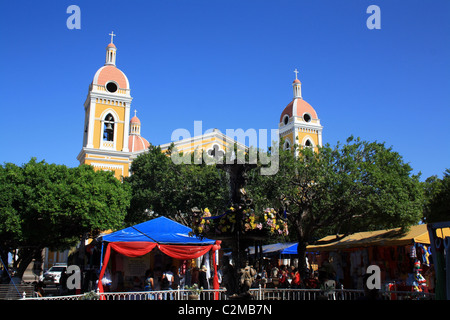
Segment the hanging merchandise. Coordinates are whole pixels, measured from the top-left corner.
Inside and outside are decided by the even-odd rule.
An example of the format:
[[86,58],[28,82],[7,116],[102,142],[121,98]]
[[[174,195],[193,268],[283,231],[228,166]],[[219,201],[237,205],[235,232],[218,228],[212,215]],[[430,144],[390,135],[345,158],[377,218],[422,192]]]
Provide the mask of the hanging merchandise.
[[409,248],[410,252],[410,258],[412,259],[416,259],[417,257],[417,255],[415,245],[413,245]]
[[414,263],[414,275],[413,279],[414,279],[412,284],[414,289],[416,292],[420,292],[424,291],[424,287],[426,287],[426,279],[422,276],[421,272],[422,270],[420,267],[420,262],[418,261]]
[[418,249],[419,249],[421,253],[420,252],[420,257],[424,265],[428,266],[430,265],[429,258],[429,254],[430,256],[429,250],[427,246],[422,244],[418,244]]

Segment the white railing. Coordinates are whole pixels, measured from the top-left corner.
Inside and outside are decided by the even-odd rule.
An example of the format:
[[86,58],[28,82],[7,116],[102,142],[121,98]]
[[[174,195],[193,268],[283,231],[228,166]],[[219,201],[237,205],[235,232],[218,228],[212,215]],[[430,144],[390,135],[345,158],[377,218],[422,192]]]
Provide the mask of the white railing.
[[[132,292],[107,292],[99,294],[93,291],[85,294],[78,295],[45,297],[34,298],[28,297],[21,300],[179,300],[215,300],[216,297],[219,300],[228,300],[229,298],[226,293],[226,289],[222,288],[217,290],[212,289],[204,290],[197,294],[185,289],[154,291]],[[261,288],[262,287],[248,290],[254,300],[298,300],[359,300],[364,294],[364,290],[356,290],[340,289],[325,291],[318,289],[283,289]],[[380,292],[380,298],[387,300],[430,300],[434,299],[434,294],[395,291]]]
[[250,292],[252,293],[256,300],[300,300],[304,301],[313,300],[356,300],[365,294],[363,290],[350,290],[338,289],[325,291],[320,289],[264,289],[260,288],[258,289],[251,289]]
[[[106,86],[103,85],[93,84],[90,89],[92,89],[98,91],[102,91],[109,92],[106,90]],[[122,88],[118,88],[116,92],[114,93],[125,94],[129,94],[130,89]]]
[[114,149],[114,141],[102,141],[102,148],[110,149]]
[[216,290],[212,289],[204,290],[198,293],[194,293],[190,290],[182,289],[176,290],[147,291],[135,292],[106,292],[102,293],[90,292],[85,294],[66,296],[57,296],[34,298],[24,298],[27,300],[215,300],[215,296],[219,300],[227,300],[226,291],[225,289],[220,289]]
[[258,289],[250,289],[250,292],[256,300],[317,300],[318,296],[320,295],[322,291],[318,289],[276,289],[268,288],[264,289],[260,288]]
[[99,299],[104,300],[214,300],[216,295],[218,300],[226,300],[226,289],[212,290],[214,289],[202,290],[199,294],[191,292],[193,291],[182,289],[176,290],[147,291],[143,292],[119,292],[121,293],[111,292],[103,293],[99,295]]
[[32,297],[34,294],[34,288],[32,285],[24,284],[17,284],[11,283],[9,284],[0,284],[0,300],[15,300],[27,297]]

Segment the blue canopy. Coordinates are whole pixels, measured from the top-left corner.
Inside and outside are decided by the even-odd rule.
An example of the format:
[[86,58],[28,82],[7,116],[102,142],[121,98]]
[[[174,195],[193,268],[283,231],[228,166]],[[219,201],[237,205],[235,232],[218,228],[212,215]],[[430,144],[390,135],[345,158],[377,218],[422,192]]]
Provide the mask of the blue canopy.
[[[281,251],[281,254],[288,254],[297,255],[297,251],[298,243],[294,243],[294,244],[288,247]],[[316,250],[308,250],[307,248],[307,252],[312,253],[314,253],[318,251]]]
[[160,244],[175,244],[198,245],[208,245],[215,244],[215,240],[204,238],[201,239],[196,236],[188,236],[192,229],[165,217],[160,217],[112,233],[102,237],[102,241],[109,242],[154,242]]
[[294,244],[288,247],[281,251],[281,254],[295,254],[293,255],[297,254],[297,249],[298,243],[294,243]]
[[[263,245],[262,248],[262,253],[265,254],[270,254],[283,253],[283,249],[284,250],[288,247],[292,246],[294,244],[292,243],[277,243],[275,244]],[[249,254],[255,254],[255,248],[253,247],[249,247]]]

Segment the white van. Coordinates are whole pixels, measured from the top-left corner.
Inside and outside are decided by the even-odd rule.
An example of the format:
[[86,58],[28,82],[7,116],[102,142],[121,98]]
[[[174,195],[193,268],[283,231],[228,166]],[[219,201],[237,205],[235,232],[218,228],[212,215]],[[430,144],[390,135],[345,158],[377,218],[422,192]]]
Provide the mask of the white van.
[[57,263],[54,265],[47,271],[42,275],[40,280],[45,284],[59,284],[62,273],[66,271],[67,269],[67,264],[63,263]]

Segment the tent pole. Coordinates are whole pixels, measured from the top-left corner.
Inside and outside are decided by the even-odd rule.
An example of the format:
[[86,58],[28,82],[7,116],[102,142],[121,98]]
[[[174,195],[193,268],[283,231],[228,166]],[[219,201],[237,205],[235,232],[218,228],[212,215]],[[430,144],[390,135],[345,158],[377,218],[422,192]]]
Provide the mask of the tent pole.
[[104,246],[104,242],[102,242],[101,247],[100,263],[100,270],[101,270],[103,262],[103,254]]

